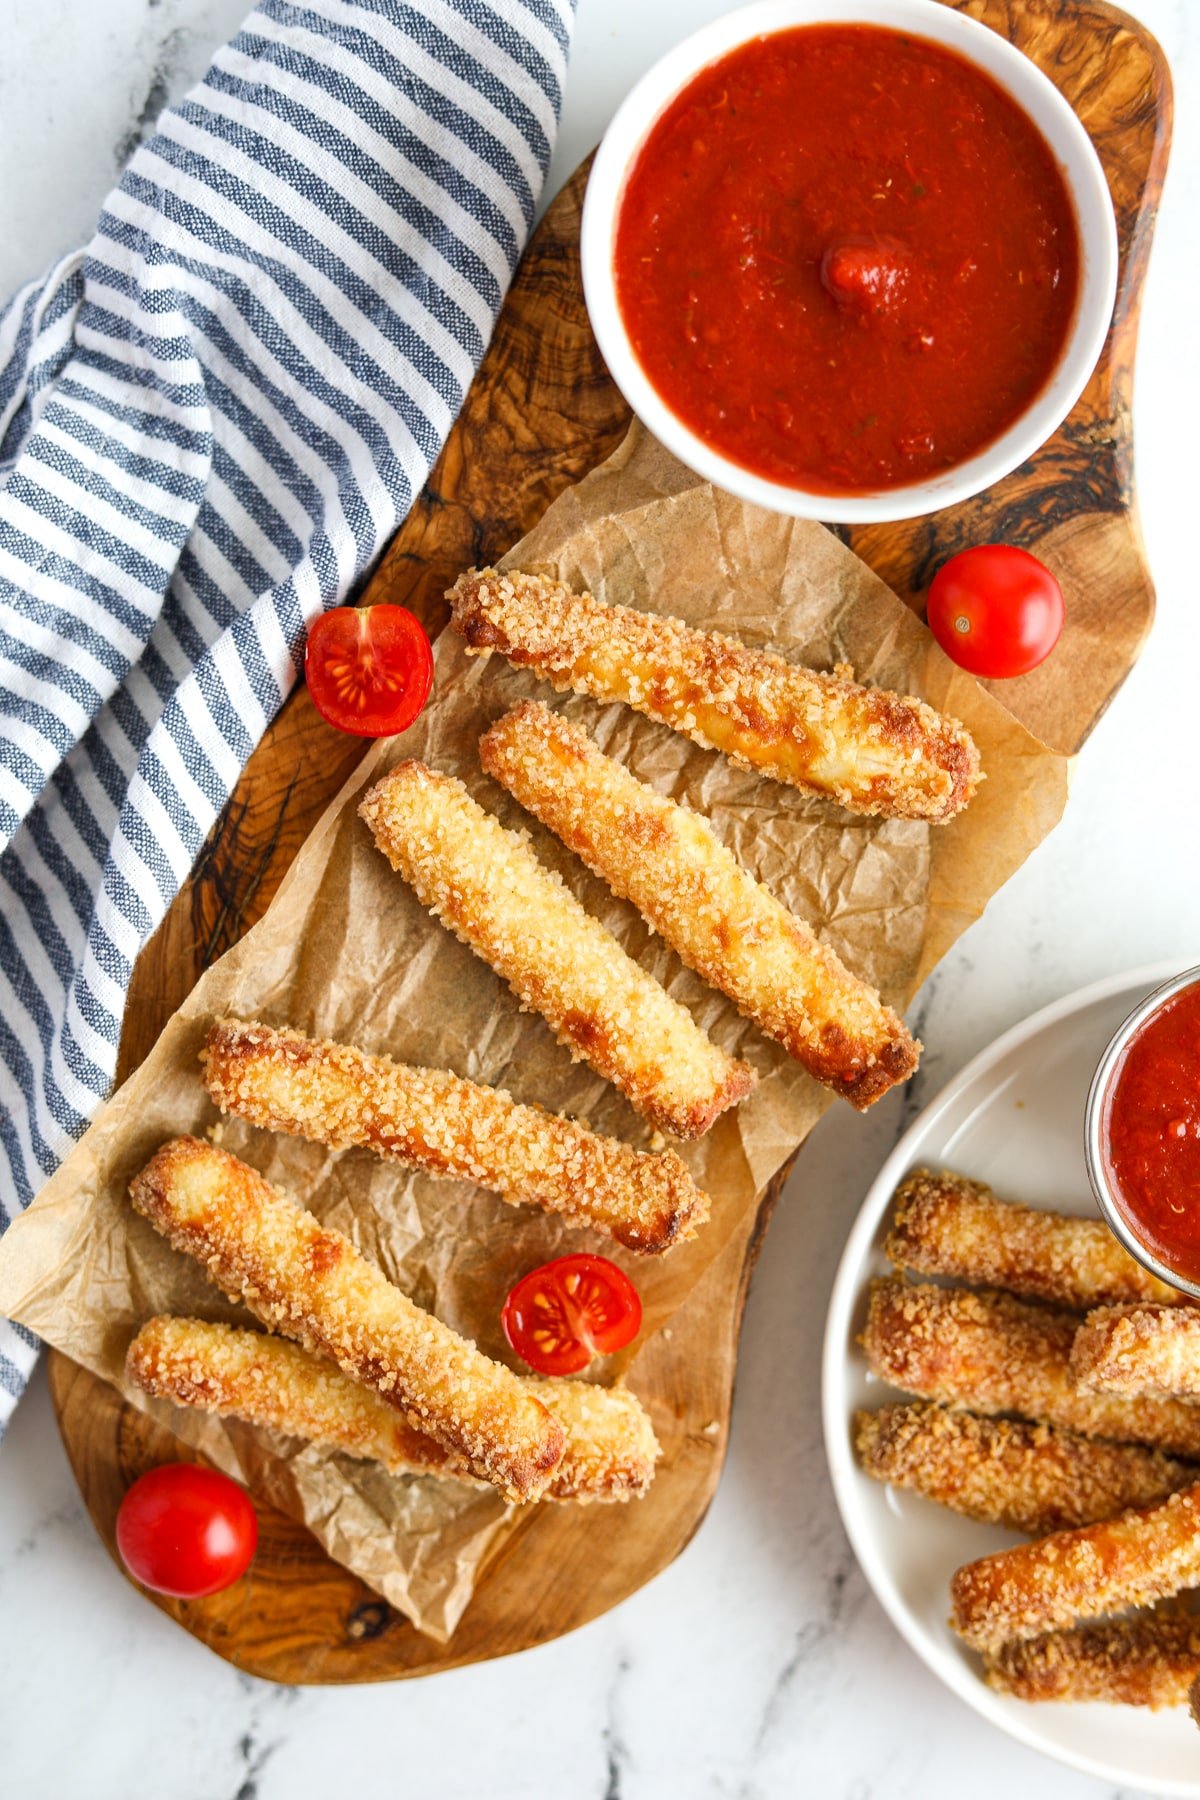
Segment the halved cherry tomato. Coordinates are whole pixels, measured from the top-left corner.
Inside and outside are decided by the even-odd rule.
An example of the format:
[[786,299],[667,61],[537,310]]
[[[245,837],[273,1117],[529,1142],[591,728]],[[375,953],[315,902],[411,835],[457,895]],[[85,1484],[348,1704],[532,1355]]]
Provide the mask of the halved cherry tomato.
[[318,617],[309,630],[305,656],[305,677],[315,705],[327,722],[348,733],[366,737],[388,736],[405,730],[414,722],[428,698],[434,674],[430,641],[420,622],[405,608],[390,603],[364,607],[339,606]]
[[1022,549],[1005,545],[984,545],[965,550],[950,558],[937,573],[930,588],[926,611],[931,632],[948,656],[961,667],[978,676],[997,678],[1019,676],[1038,666],[1055,647],[1064,625],[1065,607],[1059,582],[1039,560]]
[[600,1255],[574,1253],[534,1269],[514,1285],[505,1302],[500,1319],[509,1342],[517,1354],[537,1372],[548,1375],[571,1375],[584,1370],[595,1355],[609,1355],[632,1342],[641,1326],[642,1308],[637,1289],[620,1268]]
[[258,1527],[255,1509],[244,1489],[221,1472],[189,1464],[175,1463],[151,1469],[132,1485],[120,1503],[116,1524],[117,1549],[130,1573],[145,1587],[180,1599],[212,1595],[235,1582],[250,1564],[256,1548]]

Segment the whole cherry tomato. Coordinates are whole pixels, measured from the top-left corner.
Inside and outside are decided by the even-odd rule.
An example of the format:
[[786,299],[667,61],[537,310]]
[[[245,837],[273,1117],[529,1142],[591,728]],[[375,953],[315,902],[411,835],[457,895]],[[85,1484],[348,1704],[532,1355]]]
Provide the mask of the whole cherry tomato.
[[640,1329],[642,1309],[637,1289],[620,1268],[602,1256],[582,1253],[559,1258],[533,1270],[514,1285],[505,1302],[500,1319],[510,1345],[523,1360],[542,1375],[572,1375],[584,1370],[595,1355],[608,1355],[630,1344]]
[[117,1547],[129,1572],[145,1587],[180,1599],[212,1595],[236,1581],[251,1563],[257,1543],[257,1516],[245,1489],[219,1471],[176,1462],[149,1470],[126,1491],[116,1518]]
[[1005,545],[981,545],[951,557],[937,572],[929,591],[927,613],[929,626],[940,646],[953,661],[974,675],[990,678],[1014,677],[1031,671],[1047,657],[1057,642],[1064,624],[1065,607],[1059,582],[1039,560],[1022,549]]
[[405,608],[389,603],[360,608],[345,606],[332,609],[316,619],[309,630],[305,656],[305,676],[314,704],[327,722],[348,733],[366,737],[389,736],[409,728],[422,709],[432,686],[433,664],[430,642],[420,622]]

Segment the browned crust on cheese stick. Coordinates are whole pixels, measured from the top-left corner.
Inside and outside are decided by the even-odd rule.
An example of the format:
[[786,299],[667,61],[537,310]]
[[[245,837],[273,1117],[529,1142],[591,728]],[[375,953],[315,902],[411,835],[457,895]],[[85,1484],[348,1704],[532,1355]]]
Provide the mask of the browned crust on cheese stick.
[[1113,1703],[1158,1709],[1187,1703],[1191,1685],[1200,1675],[1200,1617],[1186,1613],[1154,1612],[1007,1643],[985,1656],[984,1677],[994,1690],[1028,1702],[1061,1701]]
[[622,897],[630,900],[684,962],[722,992],[817,1079],[864,1109],[916,1069],[919,1048],[895,1014],[760,883],[748,874],[700,816],[657,793],[600,751],[585,731],[537,702],[524,702],[497,721],[479,741],[482,766]]
[[[422,1473],[471,1481],[469,1466],[463,1458],[412,1426],[374,1391],[347,1376],[333,1363],[281,1338],[232,1326],[182,1318],[156,1317],[143,1326],[130,1345],[125,1368],[129,1379],[146,1393],[305,1439],[356,1458],[378,1461],[394,1473]],[[659,1449],[649,1417],[634,1394],[624,1388],[604,1389],[585,1382],[527,1380],[523,1384],[564,1428],[564,1453],[542,1498],[578,1501],[624,1501],[644,1494],[651,1483]]]
[[529,1377],[524,1382],[563,1427],[567,1438],[563,1460],[543,1498],[558,1501],[624,1501],[644,1495],[653,1480],[655,1465],[661,1452],[649,1415],[637,1397],[625,1386],[605,1388],[584,1381]]
[[1162,1283],[1128,1254],[1101,1220],[1043,1212],[999,1199],[987,1185],[955,1173],[917,1169],[904,1179],[895,1195],[896,1215],[884,1252],[898,1267],[997,1287],[1083,1311],[1107,1302],[1152,1300],[1186,1306],[1187,1297]]
[[459,780],[414,761],[399,764],[368,793],[358,808],[383,853],[431,911],[507,981],[525,1007],[541,1013],[564,1046],[617,1086],[652,1123],[685,1139],[701,1136],[723,1110],[744,1098],[753,1082],[749,1067],[718,1050],[678,1003],[631,959],[606,929],[581,906],[556,874],[541,865],[526,841],[479,807]]
[[973,1648],[992,1651],[1008,1640],[1032,1637],[1047,1631],[1169,1597],[1200,1581],[1200,1484],[1173,1494],[1160,1505],[1076,1530],[1062,1532],[976,1560],[958,1569],[951,1581],[952,1627]]
[[350,1240],[276,1192],[262,1176],[226,1152],[188,1136],[165,1144],[130,1185],[132,1204],[178,1249],[198,1259],[225,1293],[240,1299],[264,1323],[338,1363],[345,1373],[373,1388],[415,1428],[426,1431],[467,1463],[473,1473],[518,1500],[534,1499],[544,1491],[563,1453],[564,1431],[513,1374],[414,1303],[361,1256]]
[[893,1277],[872,1282],[862,1345],[874,1373],[916,1396],[988,1414],[1014,1413],[1096,1437],[1150,1445],[1184,1458],[1200,1460],[1200,1407],[1172,1400],[1134,1402],[1118,1396],[1084,1393],[1073,1383],[1069,1366],[1070,1350],[1079,1321],[1074,1314],[1052,1311],[1001,1293],[915,1284]]
[[1105,1442],[1042,1423],[992,1418],[928,1403],[909,1403],[856,1414],[855,1442],[861,1465],[871,1478],[911,1490],[972,1519],[1038,1536],[1111,1518],[1131,1507],[1152,1505],[1200,1479],[1200,1469],[1141,1446]]
[[126,1377],[145,1393],[319,1443],[358,1458],[376,1460],[393,1472],[430,1472],[472,1479],[468,1461],[416,1428],[372,1389],[349,1377],[333,1362],[281,1337],[229,1325],[161,1315],[148,1321],[131,1341],[126,1359]]
[[1090,1313],[1076,1334],[1071,1351],[1071,1372],[1079,1385],[1088,1391],[1148,1399],[1176,1396],[1194,1400],[1200,1397],[1200,1309],[1149,1305],[1100,1308]]
[[361,1145],[381,1156],[436,1175],[478,1183],[511,1201],[537,1207],[606,1234],[634,1252],[657,1253],[691,1237],[708,1216],[708,1201],[675,1151],[645,1153],[535,1106],[520,1105],[507,1094],[440,1071],[411,1066],[329,1041],[311,1040],[300,1032],[225,1018],[211,1026],[203,1056],[207,1090],[217,1106],[263,1128],[298,1135],[334,1148]]
[[819,674],[729,637],[698,631],[669,616],[604,604],[545,575],[487,569],[467,572],[447,594],[454,627],[473,654],[498,651],[516,666],[529,668],[560,691],[572,690],[605,702],[620,701],[736,762],[857,812],[943,822],[966,806],[981,778],[978,751],[965,727],[916,699],[858,685],[842,673]]

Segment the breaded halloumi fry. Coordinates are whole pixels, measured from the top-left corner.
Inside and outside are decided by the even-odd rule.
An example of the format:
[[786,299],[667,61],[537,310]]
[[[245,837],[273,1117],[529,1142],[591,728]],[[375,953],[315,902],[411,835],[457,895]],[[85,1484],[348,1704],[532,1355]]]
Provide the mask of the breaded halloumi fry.
[[916,699],[859,685],[842,673],[820,674],[726,636],[697,630],[672,617],[602,603],[545,575],[487,569],[463,574],[448,594],[454,628],[475,655],[498,651],[517,667],[528,668],[561,691],[572,690],[604,702],[620,702],[749,768],[862,813],[944,822],[967,805],[981,777],[978,750],[964,726]]
[[916,1069],[919,1049],[898,1016],[797,918],[743,868],[700,816],[656,792],[601,752],[584,730],[537,702],[525,702],[495,722],[479,741],[482,766],[622,897],[630,900],[679,957],[721,992],[820,1081],[863,1109]]
[[1078,1385],[1089,1392],[1150,1399],[1166,1397],[1200,1399],[1200,1309],[1157,1305],[1101,1307],[1090,1313],[1077,1332],[1071,1350],[1071,1372]]
[[1176,1456],[1200,1461],[1200,1407],[1172,1400],[1134,1402],[1118,1396],[1084,1393],[1073,1382],[1069,1366],[1070,1350],[1079,1322],[1074,1314],[1052,1311],[1002,1293],[913,1284],[892,1276],[871,1283],[867,1320],[861,1341],[872,1371],[897,1387],[921,1397],[987,1414],[1014,1413],[1093,1436],[1154,1446]]
[[223,1291],[242,1300],[263,1323],[333,1359],[345,1373],[372,1387],[414,1427],[427,1432],[466,1462],[472,1472],[517,1500],[536,1499],[548,1485],[565,1447],[563,1430],[514,1375],[413,1302],[361,1256],[351,1241],[281,1195],[258,1173],[220,1149],[188,1136],[166,1143],[130,1185],[132,1204],[177,1248],[200,1261]]
[[969,1562],[955,1572],[951,1582],[952,1628],[973,1648],[993,1651],[1010,1640],[1027,1638],[1172,1596],[1200,1582],[1200,1484],[1173,1494],[1156,1507],[1129,1512],[1119,1518],[1052,1535]]
[[952,1172],[917,1169],[905,1178],[896,1191],[894,1224],[883,1249],[897,1267],[996,1287],[1084,1311],[1107,1302],[1151,1300],[1186,1306],[1188,1297],[1162,1283],[1128,1254],[1100,1219],[1045,1212],[999,1199],[987,1185]]
[[393,1472],[437,1473],[473,1480],[468,1460],[417,1428],[374,1390],[342,1372],[336,1363],[285,1338],[233,1325],[160,1315],[149,1320],[133,1338],[126,1355],[126,1376],[144,1393],[309,1440],[355,1457],[377,1461]]
[[580,905],[557,875],[542,865],[522,836],[507,830],[474,801],[461,781],[416,762],[403,762],[391,770],[363,799],[359,811],[383,853],[429,909],[505,979],[525,1007],[541,1013],[564,1046],[620,1089],[653,1124],[684,1139],[702,1135],[722,1111],[744,1098],[753,1082],[749,1067],[719,1051],[685,1010],[629,957],[608,931]]
[[1200,1616],[1183,1612],[1154,1611],[1007,1643],[984,1656],[984,1676],[991,1688],[1026,1702],[1058,1701],[1121,1704],[1156,1709],[1187,1704],[1190,1686],[1200,1675]]
[[693,1236],[708,1215],[708,1201],[675,1151],[643,1152],[537,1107],[518,1104],[507,1094],[440,1071],[406,1065],[341,1044],[311,1039],[299,1032],[225,1018],[211,1026],[203,1056],[207,1090],[217,1106],[267,1130],[289,1132],[332,1147],[363,1146],[381,1156],[436,1175],[474,1182],[501,1194],[508,1201],[537,1207],[608,1235],[635,1252],[660,1252]]
[[[306,1439],[357,1458],[377,1461],[394,1473],[417,1473],[473,1481],[467,1461],[412,1426],[374,1391],[348,1376],[326,1358],[276,1336],[231,1326],[182,1318],[156,1317],[143,1326],[130,1345],[125,1368],[129,1379],[146,1393]],[[542,1498],[581,1501],[622,1501],[642,1495],[650,1486],[659,1449],[649,1417],[634,1394],[622,1387],[604,1389],[585,1382],[524,1379],[523,1386],[555,1416],[565,1433],[564,1453]]]
[[643,1496],[651,1484],[660,1449],[649,1415],[635,1395],[625,1386],[606,1388],[580,1380],[524,1377],[525,1383],[565,1429],[566,1443],[563,1460],[543,1498],[558,1501],[622,1501]]
[[1110,1443],[1042,1423],[987,1417],[934,1404],[911,1403],[856,1414],[855,1442],[862,1468],[871,1478],[916,1492],[967,1517],[1037,1536],[1113,1517],[1131,1507],[1152,1505],[1200,1479],[1200,1468],[1139,1445]]

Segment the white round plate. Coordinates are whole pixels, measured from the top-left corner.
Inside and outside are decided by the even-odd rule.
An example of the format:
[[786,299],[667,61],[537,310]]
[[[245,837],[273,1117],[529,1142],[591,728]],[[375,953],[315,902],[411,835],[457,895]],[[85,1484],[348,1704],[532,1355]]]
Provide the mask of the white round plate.
[[1181,962],[1138,969],[1090,986],[1034,1014],[981,1053],[917,1117],[875,1179],[849,1237],[832,1291],[824,1345],[823,1406],[826,1451],[838,1507],[860,1566],[896,1627],[935,1674],[984,1718],[1037,1750],[1115,1785],[1200,1800],[1200,1733],[1183,1708],[1151,1713],[1138,1708],[1092,1704],[1024,1703],[992,1692],[981,1680],[978,1659],[962,1645],[947,1625],[950,1575],[964,1562],[1021,1540],[1014,1534],[965,1519],[927,1500],[870,1480],[857,1466],[851,1436],[854,1410],[902,1397],[870,1374],[856,1340],[864,1322],[867,1283],[890,1268],[882,1253],[896,1184],[913,1166],[947,1167],[989,1183],[1000,1196],[1044,1208],[1096,1216],[1083,1158],[1084,1105],[1092,1073],[1111,1035],[1141,998],[1183,966]]

